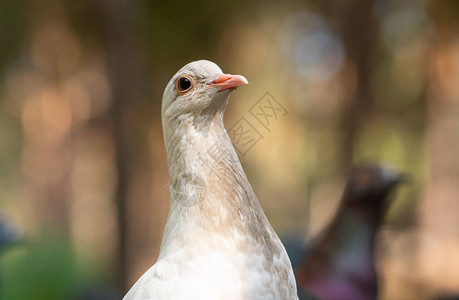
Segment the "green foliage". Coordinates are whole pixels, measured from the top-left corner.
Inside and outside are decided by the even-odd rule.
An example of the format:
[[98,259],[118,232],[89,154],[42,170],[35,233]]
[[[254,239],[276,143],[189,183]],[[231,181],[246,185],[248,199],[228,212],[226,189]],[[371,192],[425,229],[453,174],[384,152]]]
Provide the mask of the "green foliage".
[[84,285],[84,273],[80,268],[76,256],[69,243],[52,240],[48,240],[33,244],[26,244],[13,247],[6,253],[2,257],[0,261],[0,299],[6,299],[27,300],[32,299],[36,300],[69,299],[76,290]]

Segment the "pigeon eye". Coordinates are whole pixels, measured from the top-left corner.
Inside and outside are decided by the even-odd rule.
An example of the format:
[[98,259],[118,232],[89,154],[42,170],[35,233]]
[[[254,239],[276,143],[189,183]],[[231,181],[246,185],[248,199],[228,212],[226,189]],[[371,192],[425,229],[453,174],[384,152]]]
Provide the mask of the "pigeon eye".
[[192,88],[194,84],[193,80],[189,77],[188,76],[185,76],[181,77],[177,80],[176,87],[179,93],[184,93],[188,91]]

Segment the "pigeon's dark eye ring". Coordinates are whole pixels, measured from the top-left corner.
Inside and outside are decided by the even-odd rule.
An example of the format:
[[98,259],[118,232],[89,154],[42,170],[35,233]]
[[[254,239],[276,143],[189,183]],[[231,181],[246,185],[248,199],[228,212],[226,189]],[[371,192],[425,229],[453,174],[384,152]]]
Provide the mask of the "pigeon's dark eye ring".
[[176,89],[179,94],[183,94],[191,90],[195,86],[195,82],[192,77],[185,75],[183,75],[179,77],[176,82]]

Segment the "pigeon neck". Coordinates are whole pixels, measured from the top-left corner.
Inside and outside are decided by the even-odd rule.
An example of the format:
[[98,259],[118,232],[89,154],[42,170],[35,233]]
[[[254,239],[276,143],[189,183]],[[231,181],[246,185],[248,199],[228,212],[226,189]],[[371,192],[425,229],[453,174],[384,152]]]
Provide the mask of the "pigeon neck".
[[218,116],[208,127],[199,129],[194,126],[192,120],[187,123],[183,132],[177,133],[177,137],[165,135],[170,177],[170,209],[161,247],[160,257],[179,251],[184,247],[194,247],[198,244],[210,248],[220,247],[214,241],[220,236],[226,241],[231,241],[246,251],[260,251],[258,246],[250,247],[250,245],[265,245],[262,253],[268,257],[274,257],[280,255],[282,248],[259,203],[248,181],[227,133],[223,126],[222,116]]
[[368,216],[359,211],[345,211],[337,220],[333,229],[331,227],[331,239],[336,241],[334,254],[339,258],[338,271],[352,272],[356,272],[356,277],[360,277],[364,278],[374,272],[374,247],[377,230],[378,228],[368,221]]
[[383,221],[384,216],[388,209],[389,202],[387,198],[387,194],[383,194],[379,195],[375,195],[374,197],[368,197],[361,202],[355,203],[350,202],[345,199],[340,209],[343,215],[350,214],[354,215],[358,215],[360,220],[365,223],[372,227],[376,228],[380,226]]
[[223,124],[223,112],[217,112],[213,117],[212,121],[200,122],[191,118],[179,120],[180,124],[175,124],[174,128],[182,128],[182,130],[176,130],[172,132],[165,132],[165,140],[170,178],[170,192],[171,210],[175,207],[188,208],[192,211],[197,210],[207,216],[215,213],[216,209],[220,210],[231,211],[231,215],[240,219],[239,213],[232,214],[247,201],[257,201],[240,163],[236,153]]
[[179,204],[185,205],[184,201],[189,201],[197,189],[207,193],[208,183],[212,176],[220,173],[222,168],[227,167],[224,163],[225,156],[228,156],[230,160],[236,158],[231,155],[232,145],[223,126],[222,114],[218,113],[212,117],[206,116],[189,117],[177,120],[175,126],[168,126],[176,128],[174,131],[165,133],[165,140],[170,179],[170,191],[171,201],[181,202]]
[[[370,297],[364,299],[373,299],[376,294],[377,286],[377,277],[375,267],[375,240],[377,228],[371,224],[367,222],[367,218],[359,212],[353,211],[346,211],[339,215],[328,230],[326,235],[325,246],[322,255],[324,262],[323,269],[317,274],[312,274],[317,277],[311,279],[310,285],[315,289],[322,285],[326,286],[331,282],[339,282],[344,286],[355,289],[355,293],[361,293]],[[325,288],[325,290],[319,287],[318,295],[326,295],[334,289]],[[311,260],[315,259],[311,256]]]
[[333,221],[316,243],[315,247],[303,266],[298,269],[297,274],[297,278],[298,284],[307,288],[316,295],[325,298],[336,299],[341,298],[336,293],[335,288],[337,284],[342,286],[353,287],[365,294],[374,296],[376,292],[377,279],[374,260],[375,256],[374,245],[377,228],[368,223],[366,218],[360,212],[350,211],[340,211]]

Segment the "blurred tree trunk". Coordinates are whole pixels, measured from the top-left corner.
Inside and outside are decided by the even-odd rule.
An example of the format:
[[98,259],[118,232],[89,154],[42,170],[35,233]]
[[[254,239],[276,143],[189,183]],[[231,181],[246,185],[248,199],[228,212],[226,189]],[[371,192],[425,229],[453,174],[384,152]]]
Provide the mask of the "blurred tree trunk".
[[459,36],[457,35],[459,11],[458,1],[430,1],[430,10],[434,25],[430,54],[428,102],[428,119],[427,148],[429,175],[427,182],[427,190],[422,209],[421,218],[425,232],[422,253],[420,260],[427,281],[437,290],[452,290],[459,293],[459,275],[457,271],[459,267],[459,258],[457,254],[459,250],[459,157],[459,67],[457,63],[459,59]]
[[339,171],[346,172],[352,166],[354,153],[354,142],[359,133],[359,129],[363,124],[365,118],[371,111],[374,99],[372,89],[373,73],[378,46],[378,35],[379,33],[377,21],[374,15],[375,0],[345,0],[343,1],[327,1],[324,5],[325,14],[326,13],[343,40],[348,57],[356,72],[357,84],[355,94],[343,109],[340,125],[342,130],[339,142],[338,160],[340,163]]
[[119,238],[118,245],[117,274],[118,286],[124,291],[128,291],[128,253],[129,249],[128,226],[128,204],[130,196],[130,188],[133,182],[135,158],[132,148],[135,138],[141,138],[136,130],[135,118],[132,118],[141,99],[145,98],[143,80],[139,78],[141,69],[139,59],[138,41],[135,36],[135,18],[137,11],[137,1],[117,0],[103,1],[102,9],[104,16],[105,49],[106,53],[108,78],[111,89],[112,108],[110,113],[112,125],[112,132],[116,150],[117,183],[116,196]]
[[[34,58],[31,63],[23,65],[18,73],[24,76],[33,75],[33,80],[23,82],[23,86],[17,86],[18,92],[24,92],[23,99],[18,99],[22,104],[23,145],[21,161],[26,193],[31,201],[31,218],[36,224],[32,225],[41,233],[58,233],[68,237],[70,229],[69,214],[72,196],[70,180],[71,166],[71,146],[72,120],[70,103],[62,94],[65,81],[70,77],[76,64],[69,53],[62,49],[62,44],[69,45],[70,52],[78,50],[78,44],[61,16],[59,3],[51,0],[46,7],[37,1],[30,1],[31,25],[29,29],[30,45],[27,55]],[[26,84],[35,85],[33,92],[24,87]]]

